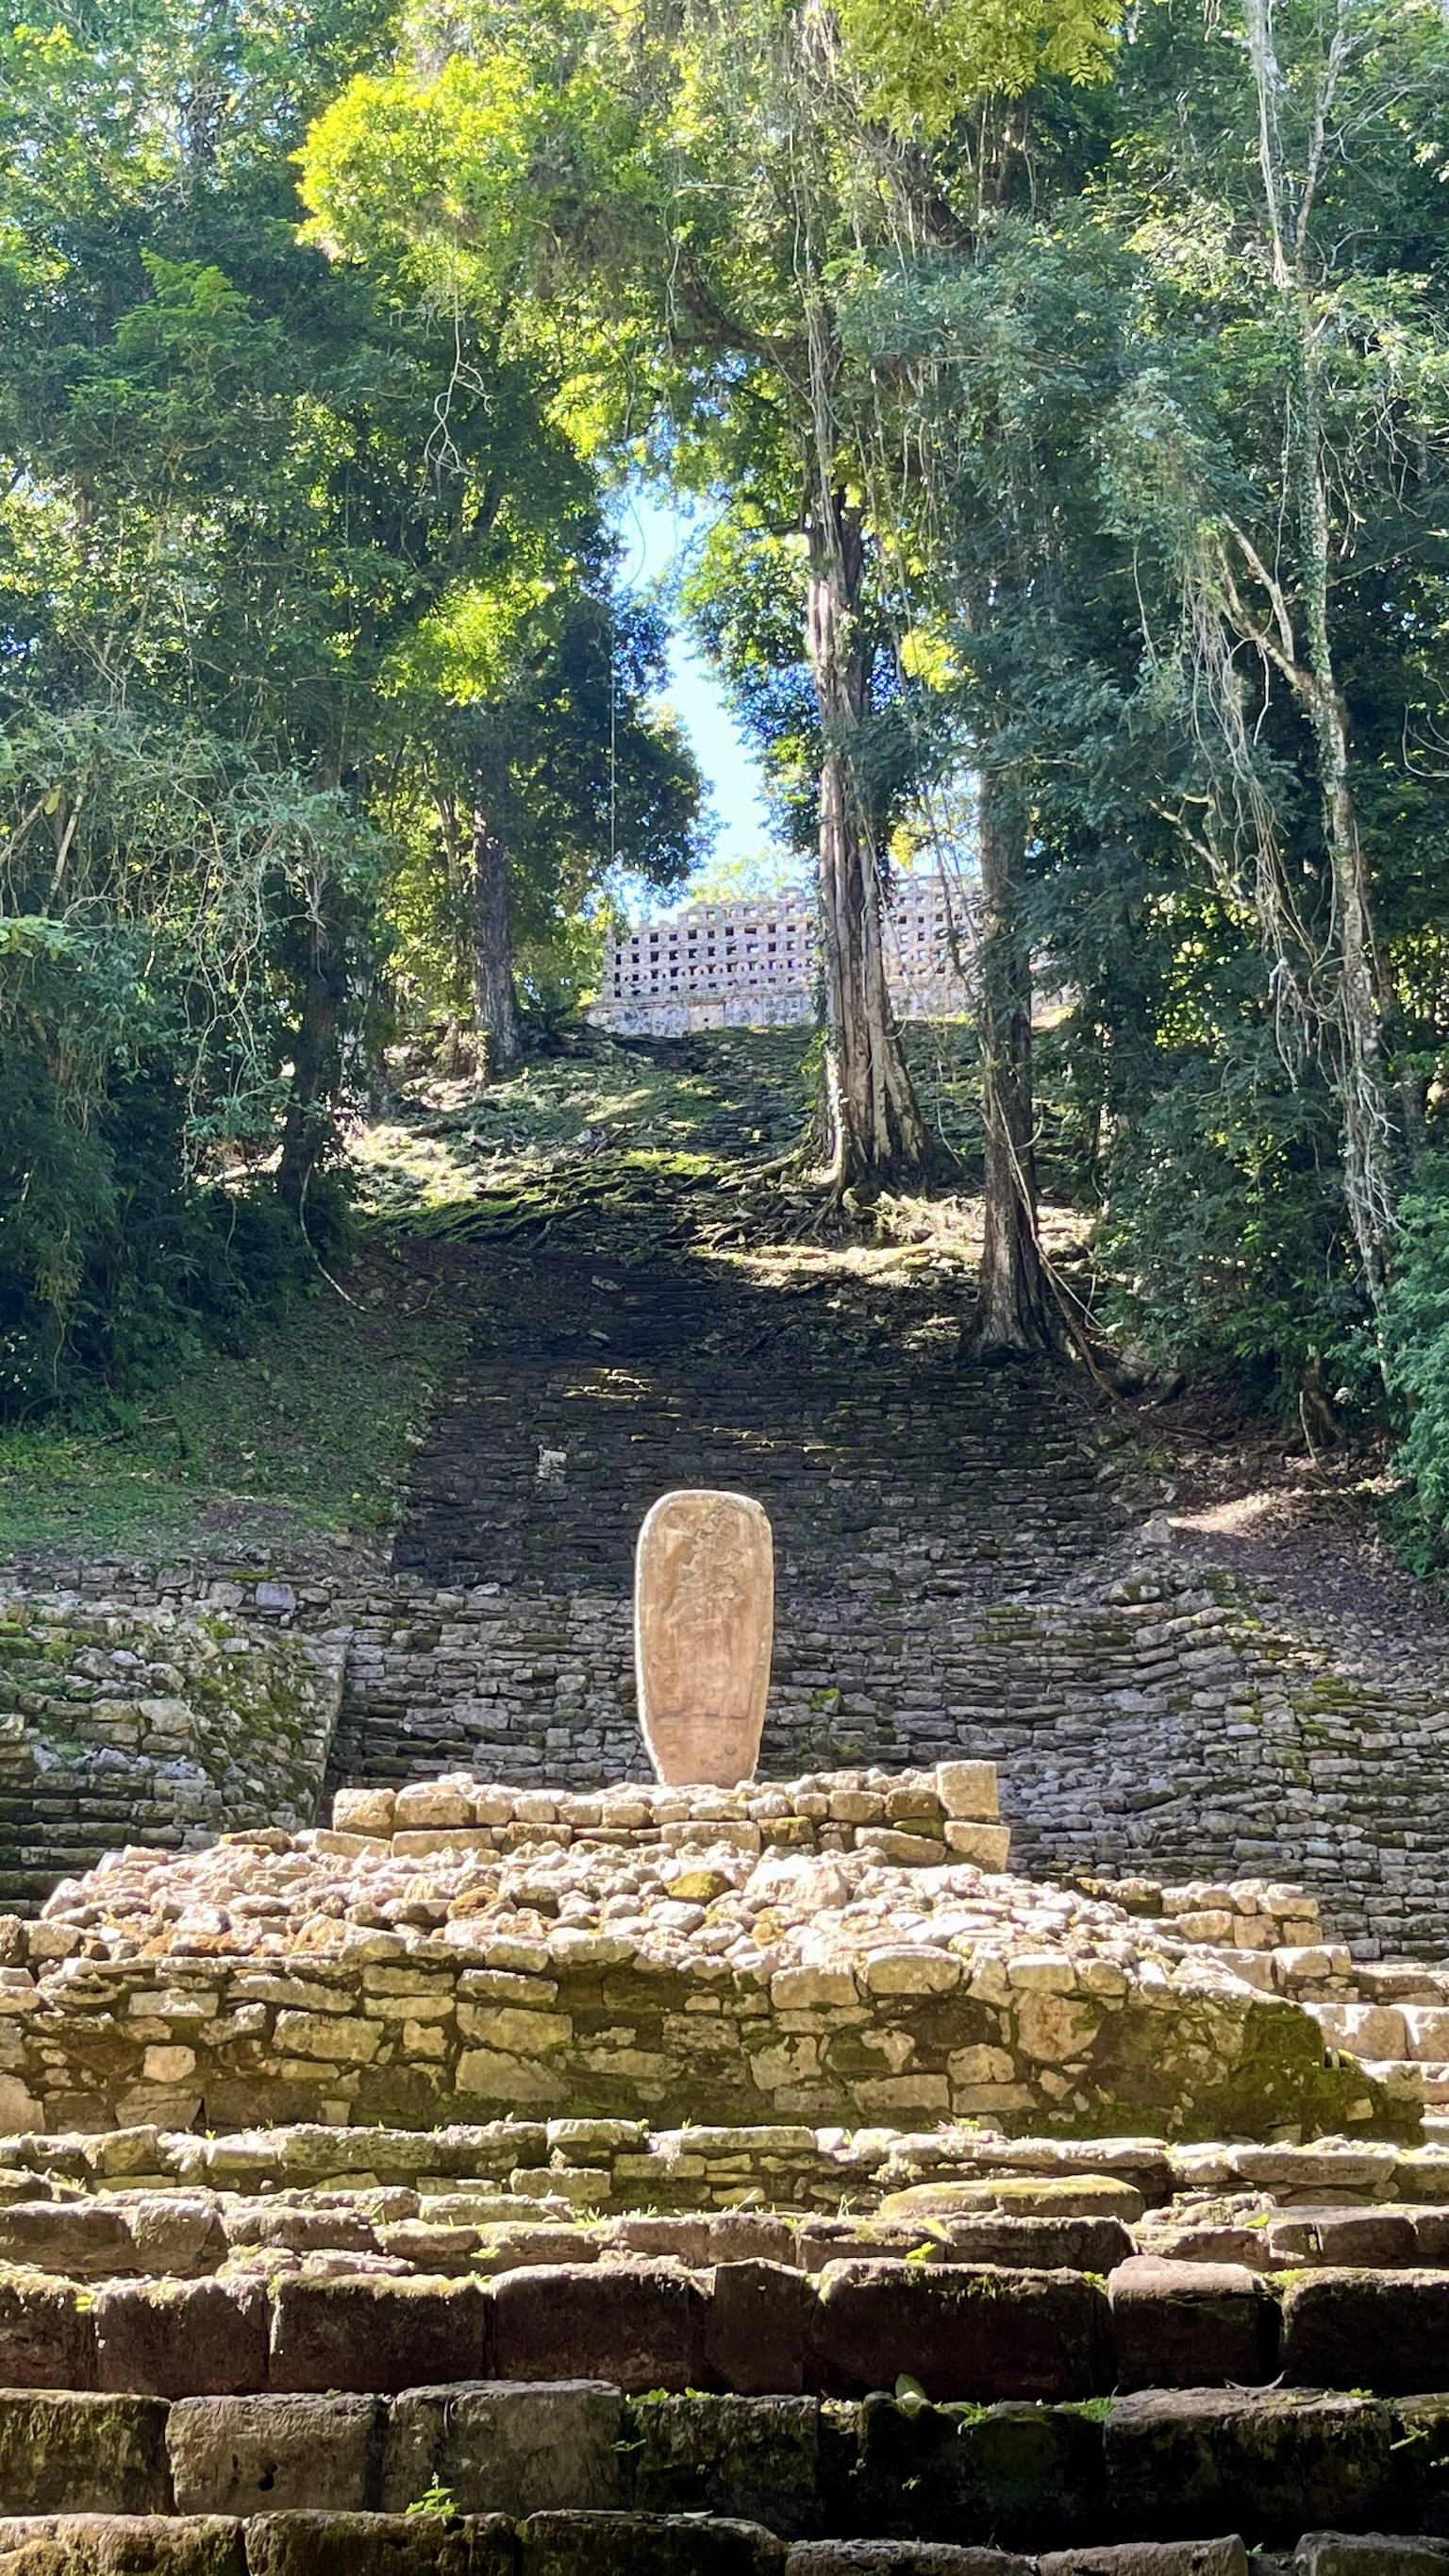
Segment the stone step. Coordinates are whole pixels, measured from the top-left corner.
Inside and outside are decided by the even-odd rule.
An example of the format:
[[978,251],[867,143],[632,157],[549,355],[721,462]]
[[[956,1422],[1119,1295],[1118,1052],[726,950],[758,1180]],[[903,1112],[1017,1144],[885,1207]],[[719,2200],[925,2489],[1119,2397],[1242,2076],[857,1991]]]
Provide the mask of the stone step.
[[342,1788],[332,1798],[333,1830],[388,1844],[394,1858],[416,1858],[447,1849],[501,1850],[600,1844],[623,1854],[715,1839],[741,1850],[873,1851],[907,1866],[941,1862],[953,1852],[986,1868],[1005,1868],[1010,1834],[1000,1826],[996,1766],[987,1761],[954,1761],[923,1771],[850,1770],[806,1774],[794,1780],[759,1782],[734,1790],[663,1786],[651,1780],[618,1780],[589,1793],[530,1789],[454,1771],[401,1787]]
[[[758,2558],[718,2562],[780,2569],[786,2547],[876,2548],[840,2566],[892,2564],[881,2545],[987,2545],[1047,2561],[1041,2576],[1068,2576],[1055,2554],[1238,2534],[1236,2558],[1181,2568],[1181,2576],[1243,2576],[1241,2546],[1298,2552],[1301,2576],[1393,2576],[1359,2548],[1340,2563],[1304,2556],[1305,2533],[1434,2535],[1445,2527],[1444,2396],[1389,2402],[1357,2394],[1152,2389],[1095,2407],[994,2405],[966,2410],[882,2393],[857,2406],[822,2408],[812,2400],[663,2395],[631,2402],[605,2383],[423,2386],[384,2399],[339,2393],[159,2400],[0,2391],[0,2552],[47,2536],[72,2545],[71,2558],[20,2560],[22,2570],[164,2568],[205,2576],[247,2567],[347,2576],[357,2567],[470,2569],[467,2547],[488,2543],[487,2566],[521,2576],[558,2564],[591,2576],[654,2566],[692,2576],[715,2561],[684,2544],[717,2523],[747,2525]],[[152,2517],[164,2530],[112,2534],[109,2556],[75,2516]],[[1177,2559],[1116,2564],[1115,2576],[1177,2576]],[[296,2553],[277,2555],[264,2523],[290,2515]],[[529,2557],[546,2529],[575,2554],[556,2560]]]
[[651,2255],[515,2262],[462,2274],[391,2271],[357,2256],[285,2269],[241,2259],[206,2277],[67,2276],[15,2264],[0,2270],[0,2385],[175,2397],[347,2388],[366,2394],[401,2389],[419,2380],[607,2378],[625,2389],[853,2397],[905,2377],[940,2401],[1087,2400],[1127,2388],[1230,2385],[1431,2393],[1445,2377],[1449,2337],[1449,2267],[1307,2264],[1269,2278],[1245,2266],[1123,2253],[1107,2272],[983,2263],[926,2237],[913,2254],[867,2250],[831,2256],[817,2272],[750,2257],[697,2269]]
[[[513,2527],[499,2517],[353,2515],[306,2511],[237,2519],[67,2515],[0,2519],[3,2565],[21,2562],[30,2576],[233,2576],[469,2576],[871,2576],[1098,2576],[1247,2576],[1248,2556],[1240,2536],[1089,2544],[1030,2558],[978,2543],[843,2539],[781,2543],[761,2528],[735,2518],[541,2514]],[[1266,2561],[1277,2576],[1440,2576],[1449,2563],[1449,2545],[1420,2535],[1320,2531],[1303,2535],[1292,2555]]]
[[[1141,2209],[1140,2194],[1108,2177],[1087,2177],[1081,2185],[980,2186],[980,2203],[968,2214],[800,2219],[757,2210],[639,2215],[582,2224],[567,2203],[504,2198],[466,2190],[419,2194],[395,2186],[369,2192],[249,2196],[152,2189],[0,2201],[0,2264],[72,2280],[187,2279],[248,2272],[275,2278],[291,2270],[405,2276],[467,2270],[478,2278],[546,2263],[592,2263],[654,2255],[705,2270],[721,2262],[764,2261],[813,2275],[834,2259],[900,2258],[926,2247],[936,2260],[1053,2268],[1064,2265],[1105,2273],[1137,2251],[1125,2219]],[[1399,2220],[1400,2235],[1415,2249],[1397,2259],[1428,2261],[1426,2229]],[[974,2202],[974,2189],[951,2197]]]
[[720,2263],[762,2262],[814,2276],[832,2262],[873,2258],[1111,2272],[1136,2255],[1270,2271],[1325,2265],[1395,2271],[1449,2266],[1449,2204],[1357,2200],[1320,2205],[1292,2194],[1236,2193],[1205,2204],[1195,2193],[1145,2209],[1140,2191],[1110,2174],[918,2183],[888,2195],[875,2217],[744,2208],[595,2217],[565,2201],[446,2185],[422,2192],[399,2184],[257,2193],[210,2191],[157,2177],[136,2187],[93,2190],[13,2170],[0,2197],[0,2267],[77,2282],[358,2274],[495,2277],[516,2268],[657,2259],[709,2271]]
[[[905,2132],[888,2126],[851,2131],[798,2124],[653,2128],[644,2120],[562,2118],[453,2124],[440,2130],[307,2124],[209,2134],[144,2126],[86,2133],[29,2132],[0,2136],[0,2208],[9,2200],[172,2189],[235,2197],[392,2195],[387,2212],[413,2218],[444,2196],[466,2192],[528,2221],[651,2211],[750,2218],[762,2208],[824,2219],[848,2200],[852,2212],[867,2213],[900,2189],[929,2182],[958,2184],[980,2206],[1046,2214],[1106,2207],[1099,2180],[1149,2205],[1168,2202],[1176,2190],[1272,2188],[1331,2197],[1449,2198],[1449,2158],[1381,2142],[1326,2141],[1308,2148],[1172,2148],[1154,2137],[1008,2138],[965,2124]],[[399,2204],[398,2192],[414,2194],[420,2206]]]
[[1437,2262],[1449,2184],[1447,2148],[1326,2139],[1302,2146],[1228,2143],[1175,2146],[1150,2138],[1004,2138],[964,2125],[914,2132],[769,2127],[650,2130],[641,2121],[511,2120],[431,2131],[309,2125],[211,2135],[146,2128],[87,2134],[28,2133],[0,2139],[0,2257],[78,2272],[204,2272],[246,2251],[351,2252],[424,2268],[432,2239],[464,2255],[544,2242],[576,2260],[619,2249],[668,2251],[696,2264],[752,2254],[814,2270],[831,2256],[898,2237],[1048,2245],[1076,2231],[1105,2231],[1095,2242],[1267,2265],[1267,2247],[1278,2220],[1297,2216],[1339,2227],[1384,2220],[1377,2243],[1401,2248],[1410,2230],[1417,2260]]

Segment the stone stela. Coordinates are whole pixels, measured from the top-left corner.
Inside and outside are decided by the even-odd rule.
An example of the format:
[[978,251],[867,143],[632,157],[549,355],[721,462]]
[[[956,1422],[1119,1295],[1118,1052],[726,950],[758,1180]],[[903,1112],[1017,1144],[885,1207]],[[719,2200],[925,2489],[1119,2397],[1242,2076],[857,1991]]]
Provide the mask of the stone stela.
[[635,1639],[640,1726],[658,1779],[668,1785],[707,1784],[728,1789],[753,1778],[758,1760],[770,1678],[773,1631],[773,1548],[770,1520],[758,1502],[742,1494],[687,1488],[665,1495],[651,1508],[640,1529],[636,1560]]

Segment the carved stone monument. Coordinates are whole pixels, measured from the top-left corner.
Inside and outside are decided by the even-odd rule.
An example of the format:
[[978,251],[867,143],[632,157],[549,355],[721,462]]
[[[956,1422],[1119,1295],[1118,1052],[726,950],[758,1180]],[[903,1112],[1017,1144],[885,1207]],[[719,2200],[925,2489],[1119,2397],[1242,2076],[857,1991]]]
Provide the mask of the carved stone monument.
[[635,1607],[636,1668],[641,1729],[657,1775],[667,1785],[702,1783],[729,1788],[752,1778],[757,1763],[769,1685],[773,1632],[773,1554],[770,1521],[760,1504],[745,1495],[709,1490],[678,1490],[662,1497],[645,1516],[637,1547]]

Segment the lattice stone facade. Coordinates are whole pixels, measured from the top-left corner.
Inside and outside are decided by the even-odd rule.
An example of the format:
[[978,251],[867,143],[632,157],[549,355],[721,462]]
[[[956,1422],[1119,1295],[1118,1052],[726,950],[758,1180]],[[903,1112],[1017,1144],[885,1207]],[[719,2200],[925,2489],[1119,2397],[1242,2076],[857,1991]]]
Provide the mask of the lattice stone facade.
[[[587,1015],[594,1024],[620,1034],[667,1036],[720,1026],[773,1026],[805,1022],[813,1016],[818,970],[814,896],[798,887],[766,899],[694,905],[673,918],[645,924],[608,941],[598,998]],[[901,1017],[959,1017],[970,1006],[962,967],[973,932],[960,884],[935,874],[898,880],[885,918],[886,951],[892,999]]]

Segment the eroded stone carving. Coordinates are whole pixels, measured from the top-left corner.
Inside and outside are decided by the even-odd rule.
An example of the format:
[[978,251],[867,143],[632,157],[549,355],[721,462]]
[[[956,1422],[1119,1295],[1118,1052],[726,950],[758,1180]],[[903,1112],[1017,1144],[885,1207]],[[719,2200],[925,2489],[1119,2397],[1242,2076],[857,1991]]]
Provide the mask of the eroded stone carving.
[[636,1669],[641,1729],[657,1775],[666,1784],[704,1783],[729,1788],[752,1777],[757,1763],[769,1684],[773,1631],[773,1552],[770,1522],[760,1504],[743,1494],[686,1488],[663,1496],[646,1515],[637,1543],[635,1608]]

